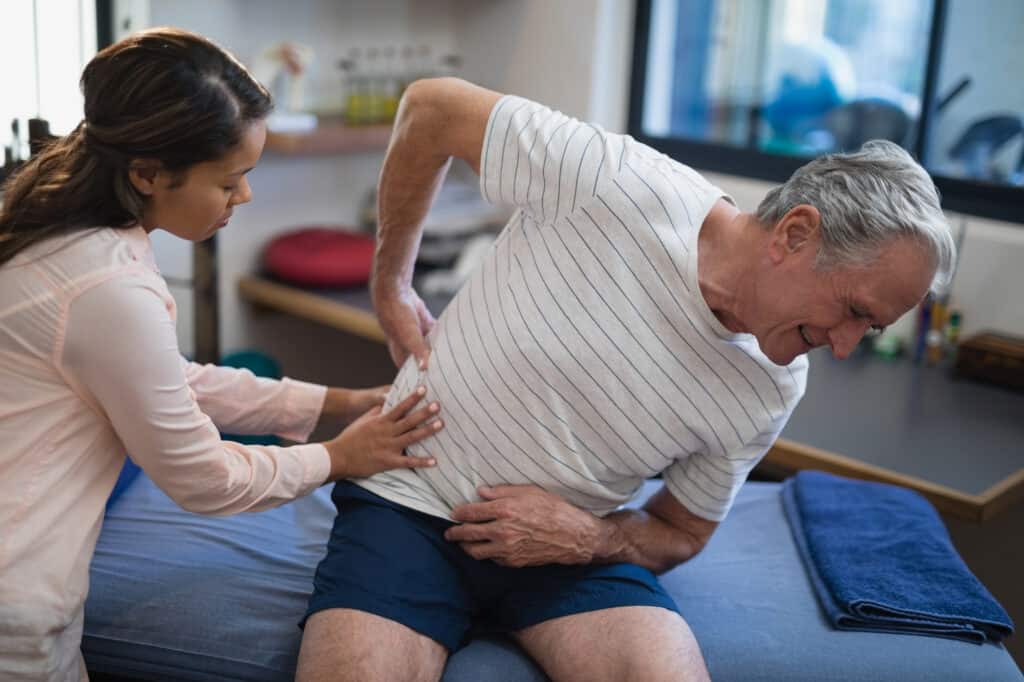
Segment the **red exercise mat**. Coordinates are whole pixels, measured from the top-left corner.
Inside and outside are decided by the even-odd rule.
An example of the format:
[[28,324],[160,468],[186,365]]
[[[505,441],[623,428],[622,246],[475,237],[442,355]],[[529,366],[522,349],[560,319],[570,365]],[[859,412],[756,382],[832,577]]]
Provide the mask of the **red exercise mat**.
[[273,239],[265,246],[262,258],[264,271],[280,280],[302,286],[315,287],[343,287],[365,285],[369,280],[375,245],[374,237],[339,228],[319,227],[310,226],[294,229]]

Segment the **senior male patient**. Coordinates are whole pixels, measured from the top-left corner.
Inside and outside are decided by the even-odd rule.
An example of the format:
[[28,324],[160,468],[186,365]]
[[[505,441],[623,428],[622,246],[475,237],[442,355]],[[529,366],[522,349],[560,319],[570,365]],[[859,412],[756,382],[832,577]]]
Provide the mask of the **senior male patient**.
[[[298,664],[298,680],[438,680],[448,657],[478,631],[507,632],[556,680],[703,680],[709,677],[697,641],[655,575],[688,560],[703,548],[750,471],[775,440],[804,391],[809,349],[828,345],[839,359],[848,356],[868,329],[889,325],[948,278],[954,248],[932,181],[907,153],[892,143],[870,143],[857,153],[823,157],[806,164],[748,215],[697,172],[625,136],[612,134],[524,99],[499,94],[456,79],[419,80],[405,94],[380,178],[378,247],[372,286],[375,305],[399,369],[390,403],[421,385],[441,406],[446,429],[408,451],[410,456],[436,455],[436,468],[400,470],[337,485],[332,496],[339,511],[325,558],[318,567]],[[436,324],[411,286],[423,219],[453,157],[464,159],[480,174],[483,197],[518,208],[479,270],[467,281]],[[620,510],[646,479],[660,473],[665,484],[640,511]]]

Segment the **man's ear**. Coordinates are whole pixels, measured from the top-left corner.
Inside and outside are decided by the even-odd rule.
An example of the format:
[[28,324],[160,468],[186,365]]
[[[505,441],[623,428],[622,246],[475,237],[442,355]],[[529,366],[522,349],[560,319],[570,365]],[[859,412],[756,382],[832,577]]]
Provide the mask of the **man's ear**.
[[791,209],[778,221],[773,229],[770,249],[773,262],[781,262],[786,256],[797,253],[808,248],[816,249],[819,241],[820,219],[820,213],[815,207],[808,204],[800,204]]
[[134,188],[144,196],[152,196],[156,189],[157,180],[163,167],[159,160],[151,159],[134,159],[129,163],[128,173],[129,179]]

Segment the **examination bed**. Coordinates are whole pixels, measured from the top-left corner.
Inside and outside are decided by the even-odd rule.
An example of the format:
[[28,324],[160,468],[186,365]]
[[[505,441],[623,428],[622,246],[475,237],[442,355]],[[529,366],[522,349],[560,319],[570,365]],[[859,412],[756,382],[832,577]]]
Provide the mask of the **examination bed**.
[[[83,649],[92,680],[291,681],[302,631],[297,626],[335,514],[328,485],[304,499],[270,511],[224,518],[205,518],[180,510],[143,474],[138,475],[110,507],[92,564]],[[747,482],[730,513],[701,555],[661,577],[697,636],[714,681],[841,681],[898,680],[905,682],[946,680],[998,682],[1024,679],[1006,650],[998,644],[976,644],[934,637],[833,630],[822,611],[796,547],[783,508],[780,483]],[[478,639],[451,657],[443,679],[447,682],[545,680],[543,673],[512,643],[511,639]],[[649,482],[635,505],[657,486]]]

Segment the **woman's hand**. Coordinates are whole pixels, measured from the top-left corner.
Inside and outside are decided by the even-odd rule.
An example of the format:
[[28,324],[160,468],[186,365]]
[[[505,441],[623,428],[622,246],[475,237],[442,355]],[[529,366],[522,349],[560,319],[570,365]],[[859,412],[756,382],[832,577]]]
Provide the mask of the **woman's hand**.
[[325,444],[331,459],[331,469],[328,481],[333,481],[343,478],[364,478],[386,470],[398,468],[415,468],[432,466],[437,462],[431,457],[406,456],[403,449],[438,432],[444,424],[437,417],[440,408],[436,401],[416,411],[412,410],[425,394],[425,389],[420,387],[385,414],[380,405],[376,405],[346,428],[335,438]]
[[384,385],[375,387],[362,389],[328,388],[322,411],[323,416],[337,417],[346,426],[364,414],[373,407],[384,404],[390,385]]

